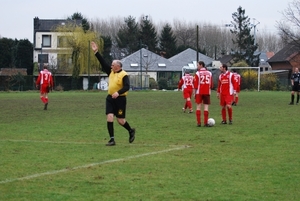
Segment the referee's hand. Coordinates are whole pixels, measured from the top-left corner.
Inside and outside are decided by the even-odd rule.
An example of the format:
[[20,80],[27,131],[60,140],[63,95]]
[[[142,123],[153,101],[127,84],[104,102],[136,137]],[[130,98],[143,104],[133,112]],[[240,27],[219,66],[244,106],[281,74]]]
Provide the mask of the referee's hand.
[[118,94],[120,93],[116,92],[112,94],[112,98],[115,99],[120,95]]

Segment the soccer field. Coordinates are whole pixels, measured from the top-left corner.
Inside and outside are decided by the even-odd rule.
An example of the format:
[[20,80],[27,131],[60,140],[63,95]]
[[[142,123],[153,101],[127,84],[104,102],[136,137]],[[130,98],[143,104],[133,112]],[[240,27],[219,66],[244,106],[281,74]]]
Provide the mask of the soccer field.
[[299,123],[300,105],[287,105],[290,101],[290,92],[251,92],[241,91],[238,106],[233,106],[233,125],[221,125],[221,110],[214,90],[209,115],[217,121],[214,127],[197,127],[195,113],[182,113],[184,103],[182,92],[168,91],[130,91],[127,100],[127,109],[126,118],[132,127],[136,127],[136,139],[132,144],[128,144],[128,133],[123,127],[114,122],[116,146],[107,148],[108,135],[106,127],[105,106],[106,92],[86,91],[76,91],[72,92],[54,92],[49,94],[48,110],[44,111],[38,92],[0,92],[0,201],[25,200],[35,201],[46,200],[83,200],[219,200],[299,200],[300,160],[300,145]]

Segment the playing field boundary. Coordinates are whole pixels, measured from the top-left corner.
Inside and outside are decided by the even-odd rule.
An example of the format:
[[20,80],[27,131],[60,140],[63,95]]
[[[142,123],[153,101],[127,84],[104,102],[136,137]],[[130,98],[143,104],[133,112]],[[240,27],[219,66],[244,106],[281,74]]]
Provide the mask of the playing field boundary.
[[142,154],[135,155],[117,159],[108,160],[96,163],[93,163],[85,165],[75,167],[71,168],[63,169],[54,171],[50,171],[42,173],[35,174],[23,177],[11,179],[7,179],[2,181],[0,181],[0,184],[4,184],[13,182],[17,181],[21,181],[31,179],[48,175],[52,175],[70,171],[72,171],[80,169],[92,167],[94,166],[106,164],[113,163],[121,161],[133,159],[147,156],[159,154],[169,152],[183,149],[188,148],[190,148],[191,147],[187,145],[183,145],[181,146],[177,146],[172,148],[159,151],[146,153]]
[[[8,139],[0,139],[0,142],[14,142],[19,143],[17,142],[32,143],[44,143],[61,144],[66,144],[83,145],[101,145],[105,146],[105,143],[107,142],[87,142],[81,141],[83,142],[69,141],[62,141],[38,140],[26,140]],[[157,144],[139,143],[134,143],[130,144],[126,143],[117,143],[117,145],[126,145],[131,146],[156,147],[176,147],[179,145],[173,145]]]

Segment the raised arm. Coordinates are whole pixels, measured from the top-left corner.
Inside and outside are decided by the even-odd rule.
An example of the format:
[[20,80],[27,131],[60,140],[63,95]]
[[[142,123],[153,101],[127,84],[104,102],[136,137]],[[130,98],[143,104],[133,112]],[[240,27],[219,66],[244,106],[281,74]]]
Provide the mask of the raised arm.
[[103,57],[102,57],[98,51],[98,47],[96,43],[92,41],[91,43],[91,47],[94,52],[94,53],[96,57],[100,63],[102,67],[102,70],[106,72],[109,75],[111,72],[111,66],[108,64],[106,62]]

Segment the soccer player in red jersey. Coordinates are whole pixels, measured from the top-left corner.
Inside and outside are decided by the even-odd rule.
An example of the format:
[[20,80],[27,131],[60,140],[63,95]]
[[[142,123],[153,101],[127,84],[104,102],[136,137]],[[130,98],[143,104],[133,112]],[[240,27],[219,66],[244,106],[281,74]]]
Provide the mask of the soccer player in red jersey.
[[236,105],[238,104],[239,98],[240,89],[241,79],[241,75],[237,73],[235,69],[233,69],[232,72],[233,73],[236,84],[236,95],[235,93],[234,98],[232,104],[233,105],[237,106]]
[[229,124],[232,124],[232,116],[233,114],[231,105],[233,100],[233,96],[236,92],[236,83],[233,75],[234,74],[229,71],[228,72],[228,68],[226,64],[222,64],[220,67],[221,73],[219,77],[218,83],[217,96],[220,101],[220,105],[222,108],[221,112],[222,116],[222,124],[227,124],[226,117],[226,108],[227,108],[229,120]]
[[182,109],[184,113],[188,107],[189,109],[189,113],[191,113],[193,112],[191,100],[191,97],[193,93],[193,77],[194,76],[190,75],[189,71],[186,71],[184,75],[180,80],[178,84],[178,87],[179,91],[181,88],[183,91],[183,96],[185,100],[185,104],[183,108]]
[[210,103],[210,99],[211,89],[213,88],[213,84],[212,73],[205,68],[205,64],[203,61],[199,61],[197,65],[197,67],[198,71],[196,73],[194,77],[194,87],[195,101],[197,105],[196,110],[196,114],[197,126],[201,128],[201,108],[203,103],[204,107],[203,109],[204,111],[204,126],[209,128],[208,123],[209,111],[208,111]]
[[48,72],[48,66],[46,65],[44,65],[44,69],[41,71],[40,72],[38,77],[36,81],[36,86],[37,88],[40,87],[40,98],[44,104],[44,110],[47,110],[48,102],[48,95],[50,88],[52,91],[53,85],[53,79],[52,74],[49,70]]

